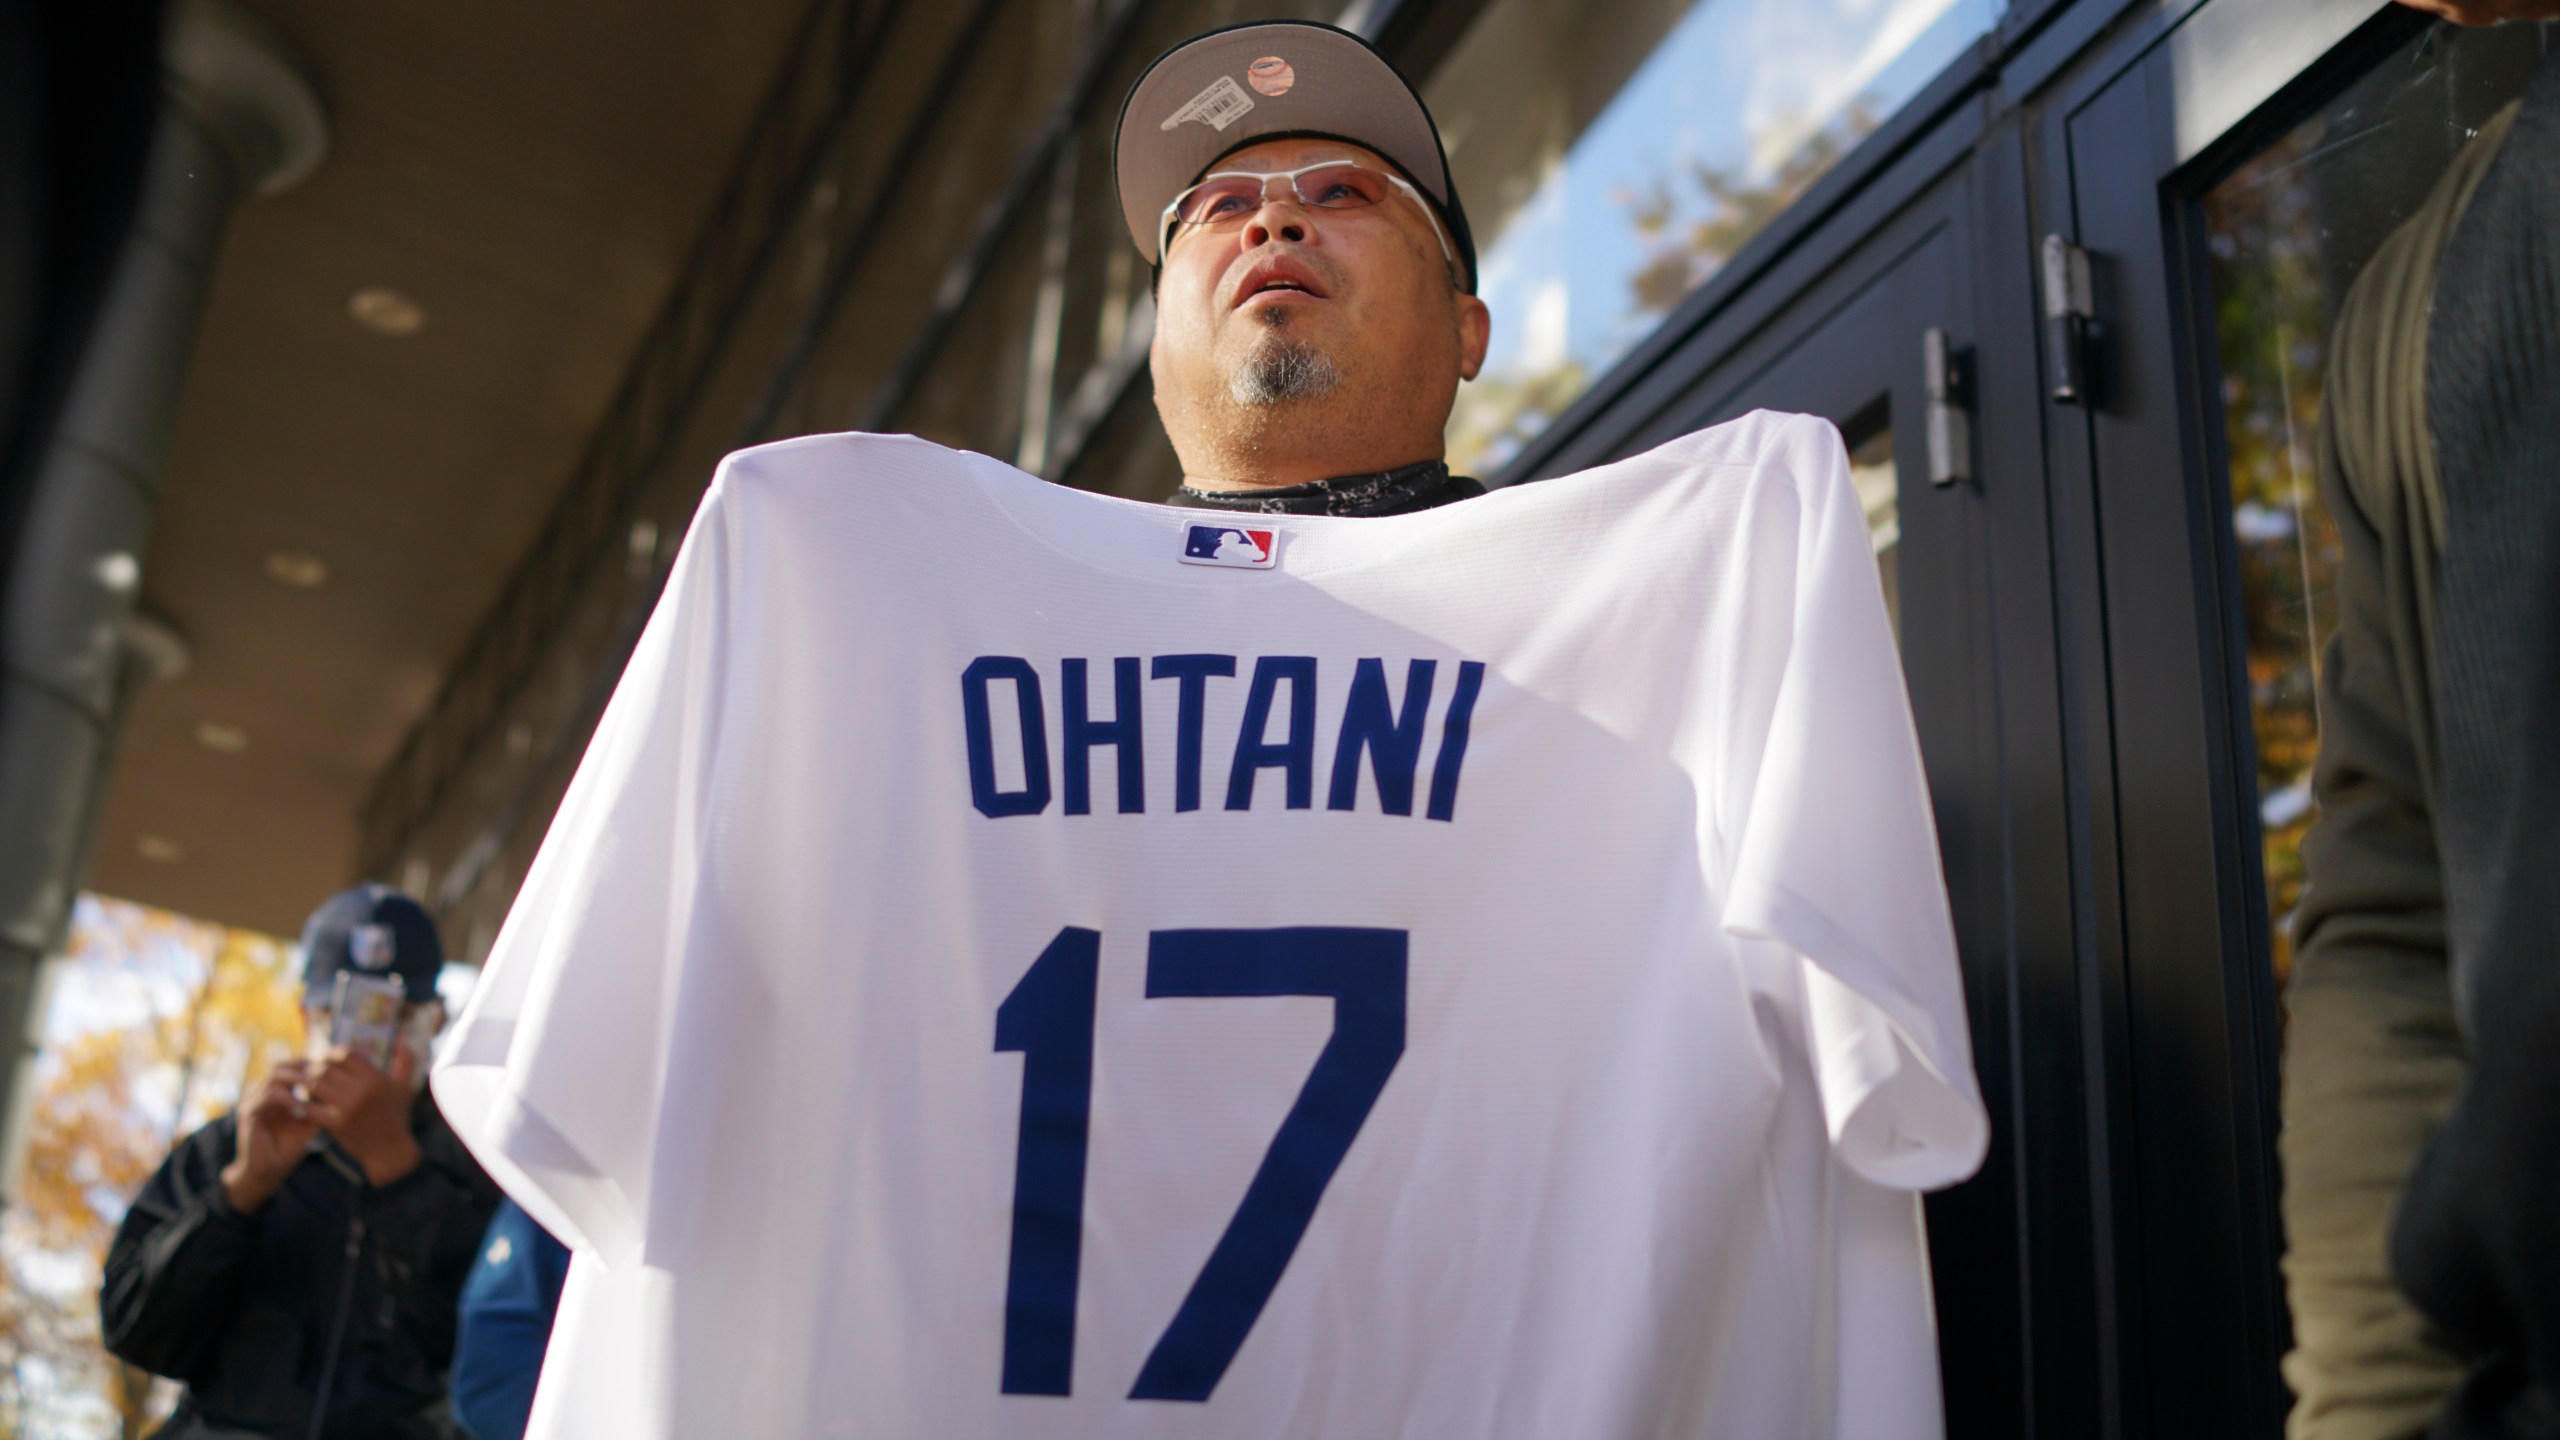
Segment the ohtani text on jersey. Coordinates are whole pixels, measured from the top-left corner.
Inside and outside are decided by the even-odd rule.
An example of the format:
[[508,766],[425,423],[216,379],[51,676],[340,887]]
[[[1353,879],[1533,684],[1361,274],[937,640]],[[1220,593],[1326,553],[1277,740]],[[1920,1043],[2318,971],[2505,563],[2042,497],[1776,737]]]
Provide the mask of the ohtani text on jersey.
[[[1097,716],[1092,660],[1068,656],[1055,662],[1061,711],[1057,750],[1065,815],[1091,814],[1094,751],[1115,750],[1118,813],[1145,814],[1148,713],[1152,705],[1158,735],[1170,709],[1174,746],[1174,811],[1203,808],[1204,731],[1211,683],[1239,677],[1239,657],[1221,654],[1174,654],[1108,659],[1109,712]],[[991,818],[1042,814],[1052,802],[1051,750],[1041,674],[1029,660],[1013,656],[980,656],[961,675],[971,793],[976,810]],[[1407,660],[1400,705],[1391,701],[1382,658],[1356,660],[1347,689],[1322,698],[1340,704],[1325,804],[1331,811],[1358,809],[1362,760],[1366,756],[1380,811],[1410,817],[1440,665],[1433,659]],[[1254,656],[1226,776],[1224,809],[1250,810],[1262,771],[1279,770],[1286,809],[1313,808],[1320,690],[1316,656]],[[1432,820],[1452,821],[1473,711],[1484,681],[1484,663],[1461,660],[1440,717],[1439,744],[1431,763],[1424,813]],[[998,686],[1012,691],[1020,765],[999,776],[997,720]]]

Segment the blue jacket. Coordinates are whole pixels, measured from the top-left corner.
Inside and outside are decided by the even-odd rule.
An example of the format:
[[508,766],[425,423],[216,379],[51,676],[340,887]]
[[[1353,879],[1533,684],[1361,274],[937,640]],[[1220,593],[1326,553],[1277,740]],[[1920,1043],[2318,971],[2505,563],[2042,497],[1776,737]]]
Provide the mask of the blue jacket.
[[461,1293],[458,1338],[450,1377],[454,1413],[474,1440],[522,1440],[571,1253],[509,1199],[494,1214]]

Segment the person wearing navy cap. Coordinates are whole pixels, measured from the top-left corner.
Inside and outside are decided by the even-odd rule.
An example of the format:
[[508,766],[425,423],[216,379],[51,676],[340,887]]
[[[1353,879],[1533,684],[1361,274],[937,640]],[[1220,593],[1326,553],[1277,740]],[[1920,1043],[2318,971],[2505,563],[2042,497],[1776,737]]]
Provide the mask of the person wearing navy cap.
[[[106,1348],[139,1368],[183,1381],[186,1391],[161,1437],[443,1437],[451,1434],[446,1395],[459,1292],[500,1195],[444,1121],[424,1086],[428,1044],[443,1022],[435,985],[444,957],[434,922],[414,898],[370,884],[331,897],[305,927],[304,1003],[311,1054],[282,1062],[246,1089],[239,1107],[182,1140],[133,1200],[106,1259],[99,1304]],[[346,971],[398,980],[405,1000],[389,1068],[330,1040],[339,977]]]

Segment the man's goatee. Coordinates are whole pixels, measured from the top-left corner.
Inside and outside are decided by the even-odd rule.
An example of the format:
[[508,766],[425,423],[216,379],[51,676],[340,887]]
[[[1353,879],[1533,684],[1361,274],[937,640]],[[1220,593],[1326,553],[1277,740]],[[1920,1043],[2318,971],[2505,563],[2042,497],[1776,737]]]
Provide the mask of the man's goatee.
[[1271,406],[1326,394],[1339,383],[1339,374],[1329,355],[1301,341],[1276,339],[1261,347],[1230,377],[1230,396],[1241,406]]

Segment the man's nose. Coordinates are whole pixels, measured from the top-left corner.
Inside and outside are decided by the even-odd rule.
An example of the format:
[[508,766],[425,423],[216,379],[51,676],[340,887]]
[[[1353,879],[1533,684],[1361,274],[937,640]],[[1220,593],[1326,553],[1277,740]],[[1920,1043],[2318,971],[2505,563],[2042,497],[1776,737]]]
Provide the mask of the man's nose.
[[1300,244],[1309,243],[1314,237],[1310,214],[1292,191],[1280,187],[1277,194],[1267,190],[1263,204],[1248,218],[1241,242],[1246,249],[1257,248],[1277,238]]

